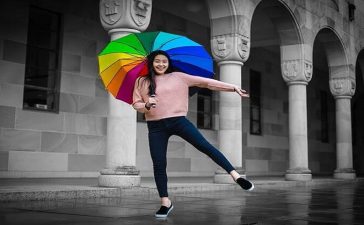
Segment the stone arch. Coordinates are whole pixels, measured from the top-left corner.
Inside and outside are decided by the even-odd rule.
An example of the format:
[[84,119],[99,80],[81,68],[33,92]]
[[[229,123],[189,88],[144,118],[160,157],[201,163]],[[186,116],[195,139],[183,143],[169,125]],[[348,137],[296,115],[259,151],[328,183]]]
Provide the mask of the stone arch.
[[362,36],[360,32],[359,36],[358,40],[359,39],[357,46],[359,46],[359,49],[361,49],[361,51],[359,51],[357,57],[359,54],[359,53],[363,51],[364,47],[364,32]]
[[304,44],[303,38],[299,23],[296,16],[298,12],[294,13],[291,8],[295,8],[294,1],[287,1],[279,0],[273,1],[263,0],[256,6],[255,10],[263,11],[272,23],[279,38],[277,41],[280,47],[280,52],[281,66],[283,77],[286,82],[299,81],[308,81],[311,79],[312,59],[312,48],[310,45]]
[[[294,7],[294,1],[290,1],[280,0],[273,1],[261,0],[257,7],[261,4],[268,4],[272,6],[273,11],[269,12],[270,14],[270,18],[272,19],[280,37],[280,46],[303,44],[303,39],[300,28],[299,19],[297,11],[292,11],[292,7]],[[278,6],[280,7],[278,12],[273,9]]]
[[[228,43],[225,52],[221,51],[219,52],[213,49],[213,53],[217,59],[226,58],[242,61],[246,61],[249,56],[250,47],[251,25],[252,18],[257,7],[262,4],[266,5],[270,5],[277,8],[282,14],[279,13],[276,15],[271,14],[280,37],[281,46],[291,46],[303,43],[303,39],[301,34],[299,22],[296,18],[296,15],[299,15],[298,11],[292,12],[291,7],[295,8],[297,4],[294,0],[278,0],[274,1],[258,0],[257,1],[249,0],[236,1],[230,0],[225,1],[217,0],[208,0],[207,4],[209,8],[209,13],[211,28],[211,36],[212,46],[217,48],[218,43]],[[303,56],[305,46],[295,46],[295,51],[299,51],[302,58],[307,58],[311,55]],[[242,53],[229,55],[232,51],[228,49],[242,49]],[[291,18],[288,20],[281,18]]]
[[[211,22],[211,36],[215,36],[217,35],[238,33],[245,36],[250,37],[250,22],[255,9],[258,4],[261,0],[256,1],[248,0],[238,1],[228,0],[224,1],[218,0],[209,0],[207,2],[209,14]],[[226,25],[222,29],[215,29],[217,28],[222,28],[217,25],[222,24]]]
[[346,46],[345,46],[341,37],[337,31],[330,26],[326,26],[319,30],[316,34],[314,41],[318,41],[321,42],[324,48],[326,56],[329,69],[330,88],[333,95],[339,95],[346,94],[353,95],[355,91],[355,85],[354,66],[350,64],[348,57],[347,50]]
[[334,9],[338,12],[339,12],[339,6],[337,0],[329,0],[328,2],[328,6]]
[[227,60],[238,61],[245,61],[249,58],[250,44],[250,29],[251,19],[254,9],[259,2],[259,1],[244,0],[240,1],[228,0],[224,1],[218,0],[210,0],[205,2],[207,2],[211,28],[211,39],[212,53],[217,61]]
[[[348,64],[347,49],[345,45],[341,36],[340,32],[331,26],[330,27],[327,23],[325,24],[321,24],[318,30],[316,31],[314,41],[318,38],[321,40],[326,41],[331,43],[329,44],[335,44],[335,46],[331,46],[331,47],[335,47],[327,50],[331,53],[341,54],[340,60],[345,63],[343,64]],[[327,39],[323,39],[322,37],[318,37],[320,33],[324,33],[324,34]],[[330,47],[329,45],[326,47]]]
[[[327,17],[322,17],[318,25],[313,28],[313,32],[312,47],[317,38],[319,35],[324,33],[328,40],[323,40],[322,37],[319,37],[321,41],[326,41],[331,42],[324,47],[327,49],[327,53],[340,55],[342,56],[336,59],[340,59],[341,64],[349,66],[351,63],[349,51],[349,38],[338,25],[331,25]],[[338,63],[332,58],[330,58],[329,66]],[[352,64],[352,74],[352,76],[354,67]],[[330,47],[330,43],[332,48],[330,49],[325,47]]]
[[364,45],[361,50],[359,52],[356,59],[356,66],[355,71],[357,75],[358,73],[356,72],[362,72],[358,74],[360,75],[361,74],[362,75],[361,80],[362,81],[364,81]]

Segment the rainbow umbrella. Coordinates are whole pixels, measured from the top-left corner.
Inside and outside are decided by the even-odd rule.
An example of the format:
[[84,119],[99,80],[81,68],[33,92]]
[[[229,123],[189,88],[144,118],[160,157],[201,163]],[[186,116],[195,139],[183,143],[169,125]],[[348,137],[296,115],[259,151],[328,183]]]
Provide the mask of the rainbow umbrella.
[[162,32],[147,32],[128,35],[110,42],[101,52],[98,56],[99,66],[99,73],[106,88],[115,98],[131,104],[134,85],[137,78],[141,76],[146,76],[148,72],[147,67],[147,55],[156,50],[162,50],[168,53],[171,60],[170,64],[177,70],[193,75],[212,78],[213,74],[213,62],[211,57],[204,47],[188,38],[183,36]]

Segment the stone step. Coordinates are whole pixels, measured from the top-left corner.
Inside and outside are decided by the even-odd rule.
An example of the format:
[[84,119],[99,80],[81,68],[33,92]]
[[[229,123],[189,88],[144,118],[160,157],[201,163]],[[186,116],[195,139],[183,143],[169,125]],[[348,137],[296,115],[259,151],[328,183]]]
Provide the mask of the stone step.
[[[64,199],[87,198],[110,197],[120,197],[132,195],[146,195],[157,196],[158,194],[155,186],[153,182],[145,182],[139,187],[121,188],[110,188],[93,186],[77,185],[49,184],[43,184],[37,185],[33,184],[29,185],[18,185],[0,186],[0,202],[15,201],[40,200],[57,200]],[[341,180],[328,178],[326,179],[314,179],[310,181],[286,181],[281,179],[277,180],[268,179],[262,180],[253,180],[256,189],[263,189],[295,187],[313,187],[327,185],[339,185],[360,182],[364,182],[364,178],[358,178],[354,180]],[[233,184],[196,183],[196,182],[189,183],[187,179],[183,182],[169,183],[168,190],[170,194],[184,194],[202,192],[224,191],[235,190],[239,190],[240,186]]]

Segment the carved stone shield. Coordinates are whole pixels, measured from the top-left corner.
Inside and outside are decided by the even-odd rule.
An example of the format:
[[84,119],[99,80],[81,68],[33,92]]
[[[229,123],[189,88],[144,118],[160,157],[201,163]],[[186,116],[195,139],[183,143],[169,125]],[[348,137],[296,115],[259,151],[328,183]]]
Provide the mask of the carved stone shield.
[[305,61],[304,64],[304,73],[305,77],[309,83],[310,79],[311,81],[312,75],[312,63],[308,61]]
[[218,37],[214,37],[212,41],[212,48],[214,55],[215,55],[220,58],[224,58],[230,54],[231,50],[229,45],[227,42],[227,38],[224,36],[216,36]]
[[146,24],[149,21],[151,12],[151,4],[152,4],[151,0],[132,0],[130,6],[131,4],[131,11],[130,9],[131,15],[131,16],[134,21],[138,26],[142,26]]
[[103,21],[107,24],[112,25],[116,23],[116,22],[120,20],[122,11],[122,3],[118,0],[101,0],[100,5],[100,14]]
[[250,50],[250,42],[249,38],[244,36],[240,36],[237,41],[239,42],[237,44],[238,48],[238,52],[240,56],[243,60],[247,60],[249,56]]

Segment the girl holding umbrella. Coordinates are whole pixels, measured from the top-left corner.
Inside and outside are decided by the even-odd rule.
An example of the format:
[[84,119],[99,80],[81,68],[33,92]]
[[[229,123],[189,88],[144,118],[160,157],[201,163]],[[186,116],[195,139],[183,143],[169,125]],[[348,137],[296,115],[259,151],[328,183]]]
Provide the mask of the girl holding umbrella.
[[139,77],[135,82],[133,93],[133,100],[132,105],[134,109],[144,114],[147,121],[150,153],[153,162],[154,176],[159,195],[161,199],[161,206],[155,215],[158,218],[166,218],[173,208],[173,205],[168,197],[166,168],[167,164],[166,155],[169,136],[175,135],[179,136],[194,146],[194,147],[208,156],[231,175],[232,179],[245,190],[253,190],[254,186],[251,182],[243,178],[234,168],[222,153],[208,142],[201,134],[198,130],[186,117],[188,110],[188,96],[189,87],[198,87],[218,91],[234,92],[238,94],[242,97],[249,97],[246,91],[237,86],[212,79],[186,74],[187,73],[173,71],[169,54],[164,51],[159,50],[151,52],[147,57],[148,65],[148,72],[147,76]]

